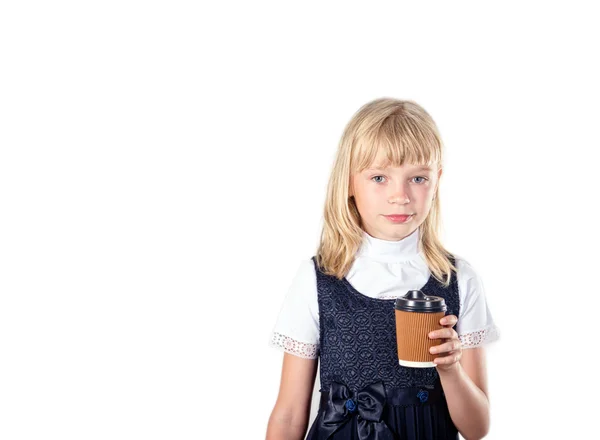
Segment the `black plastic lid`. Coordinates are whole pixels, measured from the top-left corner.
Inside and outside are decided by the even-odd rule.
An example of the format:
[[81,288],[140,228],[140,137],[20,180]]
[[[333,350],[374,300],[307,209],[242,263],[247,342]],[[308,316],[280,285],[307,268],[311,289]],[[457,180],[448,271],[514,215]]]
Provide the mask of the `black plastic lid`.
[[396,298],[395,305],[395,309],[410,312],[431,313],[435,313],[448,310],[447,309],[444,298],[426,295],[419,290],[410,290],[404,296]]

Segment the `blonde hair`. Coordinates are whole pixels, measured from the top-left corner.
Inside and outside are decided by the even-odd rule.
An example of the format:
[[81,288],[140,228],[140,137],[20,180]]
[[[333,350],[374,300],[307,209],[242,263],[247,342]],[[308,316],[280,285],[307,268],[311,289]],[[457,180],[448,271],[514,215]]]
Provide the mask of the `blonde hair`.
[[[349,197],[350,177],[371,166],[379,151],[383,149],[387,158],[386,166],[400,166],[405,164],[437,166],[436,172],[442,165],[442,141],[434,121],[424,109],[413,101],[381,98],[367,103],[356,112],[347,125],[340,140],[327,189],[324,211],[324,222],[319,246],[315,257],[321,272],[341,279],[346,276],[362,243],[364,233],[359,212],[353,198]],[[419,247],[433,276],[445,286],[449,285],[451,272],[457,270],[449,258],[453,255],[444,248],[439,239],[440,221],[439,185],[429,213],[419,228]]]

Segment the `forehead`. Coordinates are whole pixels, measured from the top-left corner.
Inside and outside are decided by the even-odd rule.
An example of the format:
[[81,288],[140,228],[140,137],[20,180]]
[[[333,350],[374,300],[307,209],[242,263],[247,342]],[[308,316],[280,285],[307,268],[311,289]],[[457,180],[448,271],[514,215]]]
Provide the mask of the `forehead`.
[[405,171],[432,171],[436,169],[435,160],[431,156],[420,154],[412,148],[392,149],[384,148],[380,147],[375,149],[372,153],[371,157],[364,161],[359,168],[368,171],[376,170],[381,171],[389,171],[395,169]]
[[365,135],[358,139],[352,152],[350,164],[351,174],[361,174],[367,170],[383,170],[407,173],[418,172],[427,173],[427,166],[432,171],[437,171],[441,166],[441,147],[426,136],[422,136],[417,139],[394,130],[381,130],[370,136]]
[[400,170],[413,171],[433,171],[434,167],[431,165],[409,164],[405,164],[398,166],[394,166],[390,164],[384,163],[374,163],[366,168],[365,171],[388,171],[396,169]]

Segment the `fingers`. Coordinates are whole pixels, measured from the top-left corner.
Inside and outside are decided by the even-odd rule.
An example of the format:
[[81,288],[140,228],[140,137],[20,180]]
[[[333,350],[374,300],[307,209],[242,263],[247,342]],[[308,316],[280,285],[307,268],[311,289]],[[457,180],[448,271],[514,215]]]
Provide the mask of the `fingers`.
[[462,351],[458,351],[458,352],[443,357],[437,358],[434,359],[434,363],[437,365],[447,365],[454,364],[459,362],[462,356]]
[[430,348],[430,353],[435,354],[441,354],[441,357],[435,358],[434,363],[438,366],[442,366],[442,369],[445,370],[453,367],[453,365],[459,362],[462,356],[462,346],[457,333],[452,327],[458,322],[458,318],[454,315],[446,315],[440,321],[440,323],[444,328],[430,332],[429,337],[432,339],[444,339],[445,341],[439,345]]
[[459,340],[452,340],[430,348],[430,354],[448,353],[452,352],[461,348],[461,344]]
[[440,324],[445,327],[443,329],[430,332],[429,337],[432,339],[444,338],[449,339],[458,338],[457,332],[451,328],[457,323],[458,319],[455,315],[447,315],[440,320]]
[[458,335],[454,329],[450,328],[443,328],[445,329],[436,330],[429,333],[430,340],[431,339],[458,339]]
[[454,315],[446,315],[448,316],[444,316],[440,321],[440,324],[444,326],[448,326],[452,327],[458,322],[458,318]]

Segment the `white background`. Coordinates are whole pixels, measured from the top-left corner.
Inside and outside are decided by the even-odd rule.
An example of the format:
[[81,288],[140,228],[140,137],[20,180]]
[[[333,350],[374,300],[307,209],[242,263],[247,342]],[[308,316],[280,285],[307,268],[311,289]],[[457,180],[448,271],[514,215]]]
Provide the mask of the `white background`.
[[191,1],[2,2],[0,14],[0,439],[264,439],[268,418],[277,397],[282,354],[266,345],[298,262],[315,254],[321,225],[325,190],[335,150],[345,124],[363,103],[384,96],[415,100],[432,113],[447,147],[440,192],[445,246],[468,260],[483,278],[490,309],[503,334],[487,352],[492,418],[489,439],[592,438],[598,427],[592,411],[599,391],[597,380],[598,238],[597,225],[599,85],[597,15],[582,2],[559,7],[549,3],[417,2],[370,2],[368,6],[345,2],[229,2],[217,7]]

